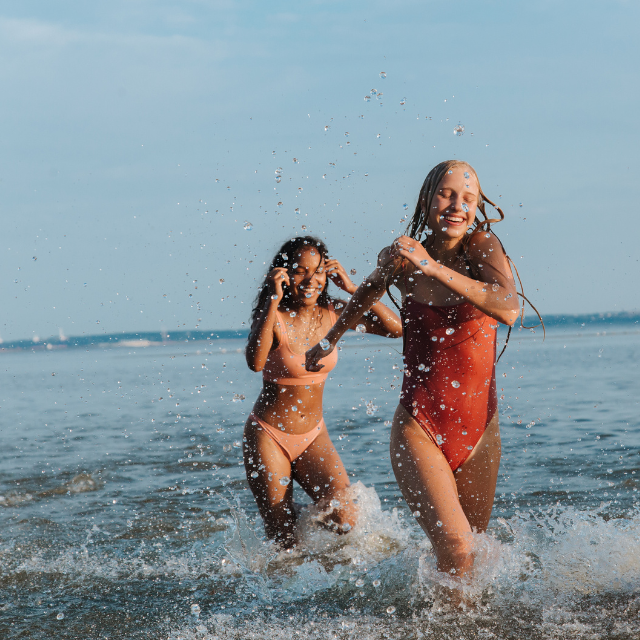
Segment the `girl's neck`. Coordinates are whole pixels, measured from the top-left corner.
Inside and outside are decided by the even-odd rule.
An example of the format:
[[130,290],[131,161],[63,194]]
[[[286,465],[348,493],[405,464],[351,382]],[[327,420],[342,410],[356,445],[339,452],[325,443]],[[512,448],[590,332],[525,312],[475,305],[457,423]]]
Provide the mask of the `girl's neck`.
[[312,306],[301,305],[297,306],[293,305],[290,305],[285,308],[285,311],[289,313],[294,311],[296,315],[302,322],[309,322],[317,313],[317,309],[318,305],[316,304]]
[[454,262],[462,254],[462,242],[460,238],[448,239],[435,238],[432,244],[426,246],[427,250],[432,257],[439,262],[444,265]]

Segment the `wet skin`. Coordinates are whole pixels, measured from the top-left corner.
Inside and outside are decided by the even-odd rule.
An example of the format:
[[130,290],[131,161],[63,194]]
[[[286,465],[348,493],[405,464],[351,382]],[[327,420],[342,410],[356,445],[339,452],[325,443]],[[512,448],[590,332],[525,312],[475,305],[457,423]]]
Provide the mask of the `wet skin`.
[[[322,522],[340,533],[348,530],[356,524],[356,510],[349,497],[349,481],[347,473],[324,425],[319,435],[307,449],[291,463],[278,444],[263,430],[257,429],[250,418],[244,427],[244,456],[247,478],[265,525],[267,536],[277,541],[285,548],[291,548],[296,542],[296,516],[293,507],[293,482],[281,484],[283,478],[295,479],[321,510],[327,510]],[[247,347],[247,362],[253,371],[262,371],[270,352],[282,341],[281,331],[274,312],[279,311],[285,322],[290,350],[302,356],[308,348],[320,340],[332,326],[329,310],[320,306],[317,301],[329,278],[349,294],[357,290],[338,260],[323,260],[317,249],[309,246],[294,256],[292,269],[277,268],[266,276],[273,292],[252,330]],[[252,413],[265,422],[287,434],[304,434],[315,428],[322,421],[324,382],[307,385],[283,385],[265,381]],[[367,331],[383,335],[401,335],[400,319],[384,305],[379,304],[373,309],[375,316],[366,320]],[[283,286],[288,287],[290,292],[289,308],[282,306]]]
[[[489,316],[505,324],[514,324],[519,312],[516,289],[502,246],[492,233],[479,233],[473,236],[467,248],[466,259],[463,253],[463,240],[475,218],[480,190],[473,169],[464,165],[451,168],[438,184],[428,212],[428,227],[431,231],[425,244],[403,235],[381,252],[376,269],[352,297],[341,318],[325,337],[333,348],[341,336],[346,325],[358,321],[358,317],[383,295],[388,278],[400,291],[403,303],[409,295],[419,303],[446,306],[469,302]],[[439,570],[463,576],[473,567],[472,531],[486,531],[494,500],[501,450],[497,411],[468,458],[454,474],[442,452],[403,406],[399,405],[395,413],[391,433],[390,452],[395,475],[403,495],[416,519],[431,541],[435,552]],[[314,372],[321,351],[317,345],[306,353],[307,369]]]

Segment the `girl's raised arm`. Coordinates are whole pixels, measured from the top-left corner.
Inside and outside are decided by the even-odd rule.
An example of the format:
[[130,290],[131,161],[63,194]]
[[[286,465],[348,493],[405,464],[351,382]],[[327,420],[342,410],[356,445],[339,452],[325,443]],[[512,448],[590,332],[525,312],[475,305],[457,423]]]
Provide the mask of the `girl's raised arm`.
[[338,342],[347,330],[354,329],[359,324],[365,313],[372,309],[377,317],[375,321],[371,318],[366,319],[364,323],[368,330],[373,333],[398,337],[402,335],[401,324],[398,316],[379,301],[386,291],[386,281],[396,270],[400,262],[392,253],[390,248],[386,248],[379,254],[377,267],[355,291],[350,300],[342,311],[336,323],[329,331],[323,340],[306,352],[306,369],[310,371],[318,371],[323,367],[317,362],[332,352]]
[[289,285],[289,277],[286,268],[279,267],[272,270],[266,277],[268,284],[268,296],[261,312],[252,325],[245,351],[246,362],[251,370],[257,372],[262,371],[273,345],[274,331],[278,331],[278,326],[276,320],[276,314],[278,306],[283,296],[283,284]]

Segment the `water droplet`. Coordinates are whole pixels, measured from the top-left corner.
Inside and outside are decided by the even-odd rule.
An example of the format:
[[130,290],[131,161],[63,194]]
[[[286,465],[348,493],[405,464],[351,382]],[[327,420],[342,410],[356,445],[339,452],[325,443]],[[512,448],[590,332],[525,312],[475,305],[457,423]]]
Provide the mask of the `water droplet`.
[[388,607],[387,606],[386,613],[390,615],[391,615],[395,613],[396,609],[396,607],[392,605]]
[[232,398],[233,403],[238,402],[243,402],[245,399],[245,395],[236,393]]
[[446,407],[446,405],[445,404],[441,404],[440,407],[440,408],[444,410]]
[[246,220],[243,226],[244,230],[252,230],[253,226],[253,224],[247,221]]
[[340,507],[340,501],[336,499],[332,499],[330,502],[330,506],[335,509]]
[[455,329],[450,327],[445,330],[446,335],[452,335],[455,331]]
[[341,527],[341,528],[343,532],[346,532],[350,531],[352,527],[351,526],[349,523],[344,523]]
[[422,260],[421,260],[419,264],[423,266],[427,266],[428,264],[428,260],[424,259]]
[[440,521],[437,521],[436,525],[439,527],[442,527],[443,525],[444,524]]
[[373,586],[376,587],[376,588],[380,586],[381,582],[379,579],[375,579],[372,583]]
[[330,125],[325,125],[324,130],[327,131],[330,127]]
[[407,210],[409,206],[407,203],[404,203],[402,206],[404,210]]
[[425,369],[425,365],[421,363],[418,367],[418,371],[419,370],[421,371]]
[[519,203],[519,207],[523,207],[523,203]]
[[364,584],[364,580],[361,578],[360,578],[356,580],[355,585],[357,587],[362,587]]
[[463,203],[461,207],[463,211],[463,212],[468,213],[469,211],[469,206],[465,203]]
[[319,344],[322,349],[326,351],[327,350],[331,347],[330,343],[327,339],[323,339],[321,340],[320,340]]
[[293,317],[297,317],[295,316],[297,315],[295,311],[291,311],[289,315],[293,318]]
[[313,294],[311,293],[306,293],[305,296],[307,298],[311,298]]
[[463,430],[462,433],[462,435],[466,435],[469,433],[465,430]]
[[366,326],[363,324],[358,324],[356,327],[356,332],[361,333],[365,333],[366,331]]
[[493,283],[495,284],[492,284],[492,289],[494,292],[499,290],[499,285],[497,283]]
[[455,388],[459,388],[460,386],[460,382],[456,381],[458,380],[453,380],[451,383],[451,385]]
[[377,90],[376,89],[372,89],[370,92],[371,95],[375,95],[377,94]]
[[409,247],[408,250],[409,253],[413,253],[415,250],[415,248],[413,247]]
[[219,278],[219,283],[221,284],[225,282],[223,278],[221,278],[220,280]]
[[470,176],[469,172],[464,171],[466,172],[464,172],[464,176],[467,180],[468,178],[469,180]]
[[278,299],[278,295],[277,294],[273,294],[271,297],[272,300],[276,300]]
[[405,105],[406,103],[406,98],[404,98],[400,101],[400,105]]
[[[438,445],[442,445],[443,441],[442,435],[438,434],[436,436],[436,441]],[[442,404],[441,407],[443,406]]]
[[369,102],[371,100],[371,96],[369,95],[365,95],[364,97],[364,101]]
[[422,514],[421,513],[419,510],[415,510],[417,511],[414,511],[412,515],[417,518],[418,517]]
[[199,605],[197,604],[192,604],[191,607],[191,614],[197,617],[199,616],[201,610]]
[[259,474],[258,473],[257,471],[253,471],[251,474],[252,479],[253,478],[257,478]]
[[280,209],[283,205],[283,202],[281,201],[280,200],[277,204],[277,205]]
[[294,210],[296,214],[299,214],[300,213],[300,209],[299,208],[295,208],[295,210]]
[[454,129],[453,131],[454,135],[460,136],[464,134],[465,128],[462,124],[458,124]]
[[280,479],[279,483],[283,486],[286,486],[290,484],[291,481],[289,477],[285,476],[284,476]]
[[432,336],[431,340],[435,342],[437,342],[438,339],[437,336]]
[[292,161],[295,163],[299,162],[298,161],[298,159],[294,157]]
[[386,77],[386,72],[382,71],[379,74],[380,78],[385,79]]
[[65,616],[64,613],[60,612],[61,613],[58,613],[56,617],[58,621],[64,619]]

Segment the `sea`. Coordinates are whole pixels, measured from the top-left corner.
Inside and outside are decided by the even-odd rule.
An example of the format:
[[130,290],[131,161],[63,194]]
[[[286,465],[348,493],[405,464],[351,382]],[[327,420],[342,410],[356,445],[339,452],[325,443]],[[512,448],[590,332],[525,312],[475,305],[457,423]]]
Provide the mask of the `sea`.
[[281,552],[267,540],[245,477],[241,449],[243,425],[261,388],[261,377],[246,368],[242,339],[197,340],[140,346],[131,343],[59,349],[25,349],[0,353],[0,638],[51,639],[257,640],[500,639],[640,639],[640,323],[626,319],[549,326],[546,330],[515,330],[496,370],[503,451],[494,510],[487,533],[474,535],[476,562],[473,578],[463,585],[464,603],[454,607],[444,595],[452,577],[437,573],[432,548],[401,498],[388,460],[389,429],[401,386],[401,341],[353,334],[344,345],[325,392],[325,421],[350,475],[359,510],[358,525],[341,537],[319,527],[309,499],[297,485],[293,491],[300,510],[300,543],[293,553]]

